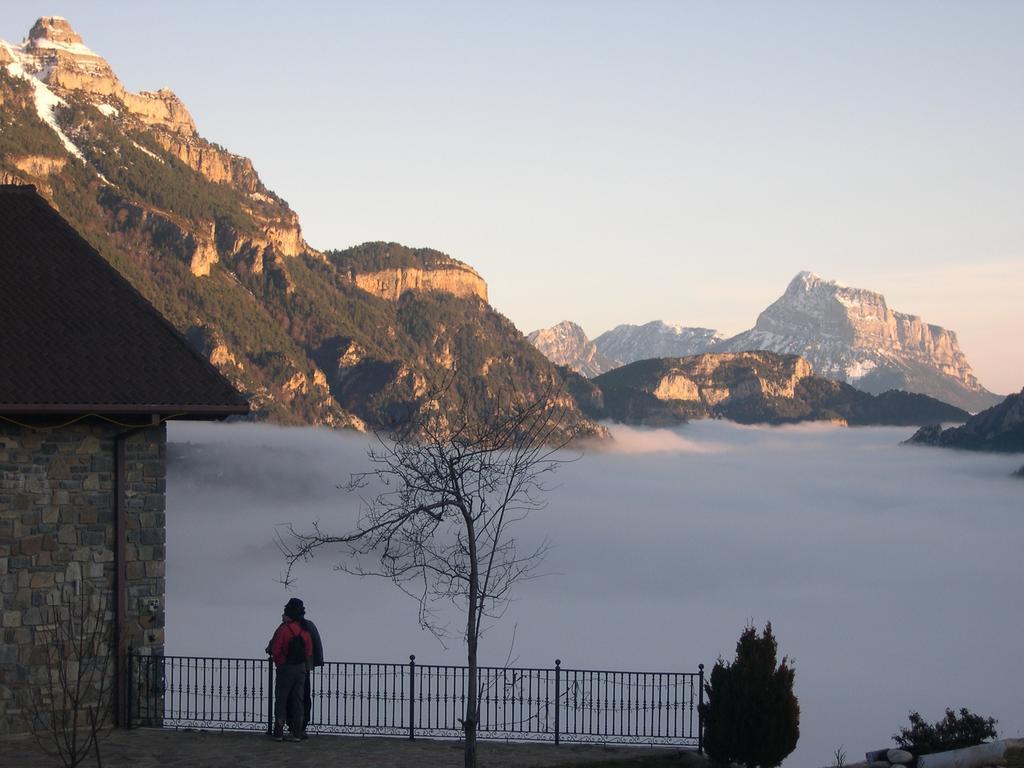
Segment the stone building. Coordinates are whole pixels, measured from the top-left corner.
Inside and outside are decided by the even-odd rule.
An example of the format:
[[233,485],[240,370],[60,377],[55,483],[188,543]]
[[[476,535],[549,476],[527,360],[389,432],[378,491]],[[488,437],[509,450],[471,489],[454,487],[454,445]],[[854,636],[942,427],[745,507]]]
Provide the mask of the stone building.
[[[216,419],[248,413],[247,402],[215,368],[191,348],[183,337],[31,187],[0,186],[0,735],[25,731],[25,697],[48,676],[47,625],[70,596],[85,592],[104,596],[101,614],[110,627],[110,654],[123,662],[129,650],[160,655],[164,644],[166,420],[172,419]],[[115,665],[111,711],[121,720],[126,701],[122,662]]]

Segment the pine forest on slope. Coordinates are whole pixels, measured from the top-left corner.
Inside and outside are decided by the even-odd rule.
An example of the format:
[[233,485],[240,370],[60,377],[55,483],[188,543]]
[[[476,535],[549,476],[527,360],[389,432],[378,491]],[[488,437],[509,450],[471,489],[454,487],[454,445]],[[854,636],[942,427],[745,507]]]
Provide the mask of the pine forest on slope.
[[[82,234],[251,399],[256,417],[281,423],[377,428],[401,419],[439,385],[447,385],[442,410],[477,418],[501,409],[511,399],[539,396],[562,389],[562,373],[531,346],[511,322],[488,306],[486,284],[473,269],[437,251],[380,242],[324,253],[312,249],[303,238],[298,218],[285,201],[264,186],[250,162],[201,137],[185,106],[168,90],[130,94],[104,60],[89,49],[64,18],[41,17],[22,44],[0,43],[0,183],[34,184]],[[565,429],[584,434],[603,434],[603,430],[581,414],[567,395],[558,395],[568,411]]]
[[[379,429],[402,419],[442,382],[448,384],[443,413],[484,419],[512,398],[524,399],[556,392],[567,411],[567,432],[605,435],[593,418],[619,418],[630,411],[593,407],[596,390],[547,360],[510,322],[487,304],[487,284],[473,268],[436,250],[379,242],[320,253],[305,242],[297,214],[261,181],[251,162],[201,137],[186,107],[168,90],[130,94],[103,59],[88,48],[64,18],[43,17],[22,44],[0,43],[0,183],[33,185],[207,357],[251,398],[255,417],[281,423]],[[711,329],[686,329],[653,322],[636,331],[625,325],[591,343],[577,326],[565,323],[553,341],[568,349],[583,344],[594,376],[635,357],[611,343],[618,337],[658,339],[654,351],[673,358],[726,344]],[[744,410],[718,403],[713,411],[693,411],[692,416],[738,414],[741,420],[773,421],[781,418],[846,418],[826,406],[768,403],[757,413],[748,397]],[[970,373],[952,338],[952,355],[962,371]],[[904,424],[906,412],[888,416]],[[617,349],[616,359],[600,348]]]
[[[1024,389],[1019,393],[1010,395],[1000,403],[967,419],[962,425],[944,428],[939,423],[923,427],[905,442],[911,444],[1008,453],[1024,453]],[[1019,474],[1024,475],[1024,467]]]

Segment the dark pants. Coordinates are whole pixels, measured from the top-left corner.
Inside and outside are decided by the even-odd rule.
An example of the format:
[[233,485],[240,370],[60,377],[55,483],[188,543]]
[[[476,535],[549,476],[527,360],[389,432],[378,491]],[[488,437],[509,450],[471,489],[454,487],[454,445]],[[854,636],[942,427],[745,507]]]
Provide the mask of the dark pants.
[[301,717],[297,716],[300,711],[305,694],[306,680],[307,675],[304,664],[278,666],[275,683],[275,699],[274,714],[276,723],[283,723],[287,721],[292,731],[298,733],[305,729]]
[[[305,680],[303,702],[303,708],[302,729],[304,732],[311,719],[312,698],[311,679],[311,673],[307,670],[305,674]],[[295,722],[294,707],[289,700],[286,714],[288,723]]]

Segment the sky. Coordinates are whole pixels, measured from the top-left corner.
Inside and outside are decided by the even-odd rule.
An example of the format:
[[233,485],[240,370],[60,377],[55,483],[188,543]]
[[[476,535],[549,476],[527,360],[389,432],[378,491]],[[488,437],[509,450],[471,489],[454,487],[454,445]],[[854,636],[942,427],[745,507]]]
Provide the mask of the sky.
[[659,319],[734,333],[747,329],[801,269],[885,294],[891,307],[954,330],[983,385],[1002,394],[1024,387],[1024,302],[1024,45],[1024,4],[1016,2],[694,2],[340,3],[6,1],[0,7],[0,39],[20,40],[40,14],[64,15],[132,90],[170,87],[185,101],[202,135],[252,159],[265,182],[299,212],[307,239],[316,248],[340,248],[375,239],[436,248],[474,266],[489,283],[491,302],[526,332],[571,318],[592,337],[619,324]]
[[[1018,645],[1024,626],[1021,494],[1024,482],[1011,476],[1024,457],[898,445],[913,428],[846,428],[818,423],[787,427],[746,427],[711,419],[670,431],[613,427],[614,442],[558,469],[544,510],[532,513],[512,531],[523,553],[546,538],[552,544],[538,578],[518,584],[502,620],[489,623],[480,644],[481,664],[550,668],[557,657],[566,669],[690,672],[732,655],[745,625],[772,622],[780,653],[792,659],[801,711],[801,741],[784,768],[831,766],[836,748],[844,748],[851,763],[870,750],[889,747],[912,709],[932,723],[950,706],[997,718],[1001,737],[1024,738],[1024,661]],[[367,469],[367,436],[321,429],[171,422],[168,433],[166,649],[170,655],[260,658],[288,597],[300,596],[321,633],[328,661],[404,663],[414,653],[419,664],[464,664],[460,613],[441,613],[452,628],[445,647],[416,624],[417,604],[388,581],[338,572],[345,556],[325,549],[297,569],[291,592],[278,582],[286,563],[274,540],[281,523],[341,535],[352,528],[359,500],[338,488],[352,473]]]

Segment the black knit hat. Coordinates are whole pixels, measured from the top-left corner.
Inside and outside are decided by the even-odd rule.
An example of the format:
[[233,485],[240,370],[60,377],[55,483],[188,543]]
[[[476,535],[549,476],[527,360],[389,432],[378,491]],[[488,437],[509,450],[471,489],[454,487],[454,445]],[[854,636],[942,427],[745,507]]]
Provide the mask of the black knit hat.
[[305,614],[305,608],[302,600],[295,598],[291,598],[284,607],[284,614],[289,618],[296,620],[303,618]]

